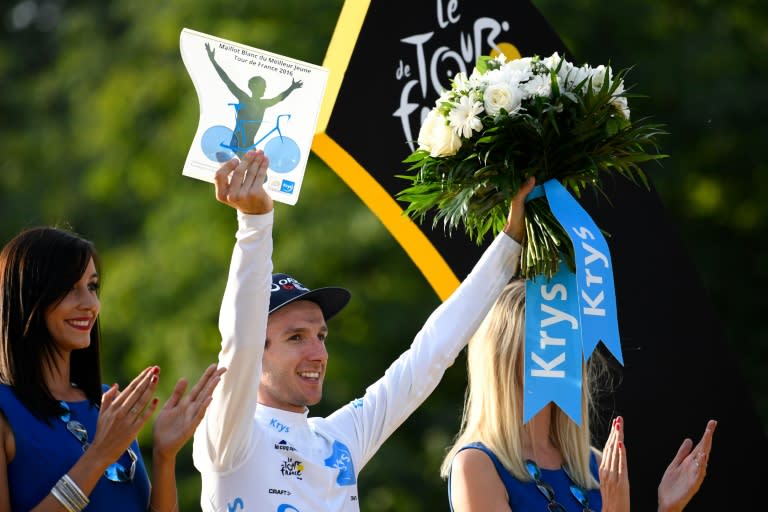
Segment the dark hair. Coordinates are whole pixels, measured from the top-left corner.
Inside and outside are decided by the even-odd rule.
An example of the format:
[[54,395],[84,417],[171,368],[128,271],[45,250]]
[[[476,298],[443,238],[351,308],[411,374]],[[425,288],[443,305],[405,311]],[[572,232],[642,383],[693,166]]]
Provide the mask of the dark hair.
[[[81,278],[92,258],[98,270],[99,261],[95,248],[91,242],[70,231],[51,227],[38,227],[24,230],[7,243],[0,253],[0,381],[11,386],[18,397],[31,412],[43,420],[61,414],[61,407],[45,385],[43,368],[53,364],[56,347],[47,327],[45,315],[49,308],[58,304]],[[91,332],[89,347],[72,352],[70,360],[70,380],[83,391],[91,402],[99,405],[101,398],[101,370],[99,356],[99,326],[97,318]]]

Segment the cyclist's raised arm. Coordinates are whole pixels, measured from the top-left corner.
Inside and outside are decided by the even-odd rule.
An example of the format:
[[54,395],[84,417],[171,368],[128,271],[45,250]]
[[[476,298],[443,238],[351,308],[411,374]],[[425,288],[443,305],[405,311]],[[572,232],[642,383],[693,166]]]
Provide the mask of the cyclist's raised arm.
[[291,85],[290,85],[281,93],[273,98],[262,100],[268,106],[272,106],[278,103],[284,99],[294,90],[302,87],[303,83],[301,80],[297,81],[294,79]]
[[219,64],[215,61],[215,49],[210,46],[210,43],[206,43],[205,45],[209,58],[221,79],[233,95],[234,95],[239,99],[248,94],[238,88]]

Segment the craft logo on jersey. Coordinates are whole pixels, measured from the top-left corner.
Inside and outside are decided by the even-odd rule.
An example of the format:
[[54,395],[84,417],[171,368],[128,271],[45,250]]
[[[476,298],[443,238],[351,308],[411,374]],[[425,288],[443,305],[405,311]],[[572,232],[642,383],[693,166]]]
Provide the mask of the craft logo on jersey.
[[332,448],[332,452],[331,456],[324,460],[325,466],[332,468],[338,469],[339,473],[337,477],[337,484],[341,486],[354,485],[356,481],[354,467],[352,460],[351,453],[347,446],[338,441],[334,441]]
[[295,476],[298,480],[302,480],[303,476],[304,466],[302,462],[289,457],[281,465],[280,471],[283,476]]

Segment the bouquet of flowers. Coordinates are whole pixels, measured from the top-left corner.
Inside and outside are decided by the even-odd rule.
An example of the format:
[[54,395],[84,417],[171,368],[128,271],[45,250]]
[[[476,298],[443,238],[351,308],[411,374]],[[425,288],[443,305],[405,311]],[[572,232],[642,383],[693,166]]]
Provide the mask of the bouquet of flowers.
[[[664,133],[661,125],[648,123],[646,119],[630,122],[628,98],[633,97],[624,86],[625,69],[614,73],[609,66],[576,66],[555,53],[545,59],[535,56],[506,61],[505,55],[480,57],[470,77],[461,72],[454,76],[450,89],[443,92],[422,124],[418,138],[419,147],[404,160],[414,174],[398,176],[410,181],[410,185],[396,195],[398,199],[408,203],[405,214],[422,221],[427,212],[435,209],[434,224],[442,220],[449,232],[462,223],[471,239],[480,244],[487,233],[497,234],[505,227],[510,199],[528,177],[535,176],[538,185],[555,178],[577,198],[590,186],[601,192],[600,181],[603,173],[615,173],[649,187],[640,163],[661,158],[655,138]],[[526,238],[523,244],[520,272],[526,279],[541,273],[549,277],[556,273],[561,259],[574,269],[573,250],[568,236],[552,214],[544,196],[528,201],[526,208]]]

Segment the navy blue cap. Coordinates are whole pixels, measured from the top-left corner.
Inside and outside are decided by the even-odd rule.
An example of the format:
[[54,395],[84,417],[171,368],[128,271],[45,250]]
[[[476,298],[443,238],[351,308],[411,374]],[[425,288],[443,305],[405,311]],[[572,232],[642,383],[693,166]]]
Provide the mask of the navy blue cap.
[[342,310],[350,300],[351,294],[347,289],[339,287],[325,287],[312,290],[306,287],[288,274],[279,273],[272,275],[272,283],[269,310],[270,314],[283,307],[298,300],[308,300],[316,303],[320,308],[326,321]]

